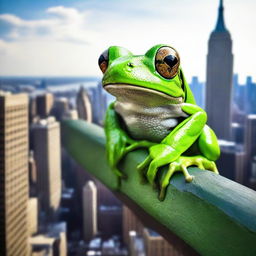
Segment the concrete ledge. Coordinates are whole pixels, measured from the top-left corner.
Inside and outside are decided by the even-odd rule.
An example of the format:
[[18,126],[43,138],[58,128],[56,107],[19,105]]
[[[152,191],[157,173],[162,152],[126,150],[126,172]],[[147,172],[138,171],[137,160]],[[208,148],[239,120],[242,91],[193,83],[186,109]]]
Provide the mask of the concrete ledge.
[[203,171],[196,168],[190,168],[189,172],[195,176],[193,183],[186,183],[181,174],[175,174],[167,190],[167,194],[165,200],[161,203],[157,198],[158,192],[147,184],[141,185],[139,181],[139,177],[136,169],[137,164],[144,160],[147,154],[146,150],[138,150],[127,155],[120,167],[129,178],[121,183],[120,190],[117,190],[118,186],[118,181],[109,168],[106,160],[104,131],[101,127],[78,120],[69,120],[62,123],[62,143],[71,156],[82,166],[103,183],[110,189],[114,191],[117,196],[137,213],[141,219],[145,221],[171,242],[177,244],[186,255],[194,255],[198,253],[201,255],[234,255],[256,255],[256,192],[250,189],[232,181],[208,171]]

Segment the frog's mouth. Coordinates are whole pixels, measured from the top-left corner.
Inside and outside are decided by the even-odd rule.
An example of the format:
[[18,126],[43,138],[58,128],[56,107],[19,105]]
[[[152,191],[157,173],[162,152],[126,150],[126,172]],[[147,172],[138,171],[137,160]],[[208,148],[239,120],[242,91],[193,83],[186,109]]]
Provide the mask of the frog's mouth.
[[118,101],[125,102],[135,102],[138,104],[157,106],[167,104],[180,104],[184,102],[184,101],[183,97],[174,97],[167,94],[163,92],[148,88],[135,85],[127,84],[108,84],[103,86],[105,90],[117,98]]

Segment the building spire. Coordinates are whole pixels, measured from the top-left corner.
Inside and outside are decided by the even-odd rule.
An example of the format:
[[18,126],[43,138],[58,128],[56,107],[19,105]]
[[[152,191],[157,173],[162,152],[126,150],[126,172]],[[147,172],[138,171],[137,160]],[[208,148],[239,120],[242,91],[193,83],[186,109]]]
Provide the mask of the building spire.
[[223,0],[220,0],[218,11],[218,16],[216,25],[215,30],[217,32],[222,32],[227,31],[226,26],[225,28],[224,16],[223,12],[224,14]]

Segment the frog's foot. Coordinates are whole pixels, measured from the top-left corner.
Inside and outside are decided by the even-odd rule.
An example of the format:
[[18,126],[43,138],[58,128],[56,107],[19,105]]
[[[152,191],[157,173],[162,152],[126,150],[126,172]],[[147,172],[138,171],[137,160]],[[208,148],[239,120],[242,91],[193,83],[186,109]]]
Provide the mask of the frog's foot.
[[176,160],[170,164],[169,163],[169,168],[166,174],[160,183],[160,189],[159,200],[163,200],[165,196],[166,192],[166,189],[169,184],[171,178],[175,172],[180,171],[184,174],[186,182],[190,182],[193,180],[193,176],[190,175],[187,169],[187,167],[192,166],[196,166],[201,169],[205,170],[209,170],[214,172],[218,174],[218,171],[215,163],[202,156],[198,155],[199,156],[181,156]]

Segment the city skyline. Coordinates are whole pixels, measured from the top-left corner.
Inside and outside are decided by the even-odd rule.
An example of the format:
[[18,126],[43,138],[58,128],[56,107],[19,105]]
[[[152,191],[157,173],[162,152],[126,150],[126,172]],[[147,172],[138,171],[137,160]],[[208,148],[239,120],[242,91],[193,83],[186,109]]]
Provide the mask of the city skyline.
[[[128,175],[128,180],[123,180],[118,190],[112,190],[116,181],[106,182],[113,175],[107,165],[104,145],[105,141],[103,129],[105,114],[109,103],[116,100],[102,88],[102,84],[97,77],[51,77],[42,75],[37,77],[0,77],[0,134],[0,209],[3,209],[0,240],[3,244],[0,253],[7,256],[20,255],[23,251],[25,256],[86,256],[96,255],[109,256],[141,256],[170,255],[183,256],[195,250],[199,253],[217,249],[211,241],[219,241],[219,253],[234,247],[234,252],[238,251],[240,246],[244,246],[243,253],[248,245],[255,249],[254,240],[250,240],[253,223],[247,220],[255,216],[252,200],[256,194],[250,190],[226,179],[221,183],[222,176],[256,190],[256,146],[254,142],[256,135],[256,84],[251,76],[247,77],[246,82],[240,82],[237,74],[232,72],[232,60],[237,63],[237,53],[231,50],[231,44],[227,27],[235,44],[235,42],[227,13],[225,13],[226,28],[223,22],[216,24],[218,5],[221,1],[216,0],[211,2],[217,5],[213,8],[214,22],[207,30],[207,40],[200,38],[206,50],[209,36],[208,67],[207,80],[195,76],[189,77],[184,66],[186,78],[199,106],[206,109],[209,124],[217,134],[221,150],[221,158],[216,162],[221,176],[215,176],[220,182],[216,183],[216,190],[221,188],[221,192],[214,193],[214,201],[221,200],[217,204],[207,198],[210,191],[204,189],[204,185],[211,188],[212,182],[202,183],[195,172],[195,181],[187,185],[184,179],[182,186],[185,190],[171,184],[165,202],[160,203],[156,197],[156,191],[144,189],[149,185],[136,182],[139,189],[138,197],[134,197],[137,189],[129,189],[126,200],[125,186],[130,186],[131,178],[138,179],[138,173],[127,170],[126,162],[119,167]],[[38,68],[39,64],[49,69],[56,65],[55,54],[47,55],[45,50],[52,42],[68,44],[72,48],[77,46],[81,54],[73,58],[85,56],[81,49],[90,45],[85,34],[81,34],[84,18],[92,18],[96,13],[86,15],[84,7],[96,11],[104,10],[102,3],[99,10],[93,9],[99,4],[98,0],[87,0],[83,2],[75,0],[52,0],[38,1],[36,5],[29,0],[21,0],[22,5],[2,0],[0,6],[0,27],[3,20],[9,27],[0,32],[0,55],[7,57],[8,50],[1,48],[3,41],[10,45],[27,44],[25,54],[31,50],[31,55],[25,56],[27,67]],[[244,209],[251,209],[252,214],[245,218],[246,225],[240,229],[247,230],[241,237],[231,225],[233,215],[228,215],[223,200],[227,200],[229,211],[244,214]],[[141,13],[133,13],[132,27],[140,14],[144,17],[150,13],[154,16],[155,10],[142,6],[143,0],[135,7],[129,3],[124,5],[127,9],[128,17],[131,10],[139,10]],[[35,37],[41,40],[42,53],[52,63],[44,63],[40,57],[30,58],[38,49],[32,49]],[[121,6],[117,0],[110,0],[105,13],[98,17],[100,21]],[[230,198],[236,193],[235,198],[240,198],[240,191],[248,204],[236,207],[236,200]],[[76,137],[71,128],[67,130],[69,124],[79,125],[82,137]],[[199,197],[189,189],[195,185],[204,191]],[[75,61],[85,69],[84,62],[94,66],[93,59],[87,58],[81,62]],[[166,216],[159,205],[167,202],[170,207]],[[143,48],[142,55],[147,49],[146,44],[152,45],[150,41],[143,45],[132,45],[139,50]],[[230,130],[230,136],[221,136],[217,130]],[[99,55],[96,48],[110,40],[111,34],[105,41],[97,43],[94,54]],[[133,152],[127,159],[128,164],[136,164],[132,159]],[[64,59],[70,57],[71,52],[59,60],[65,65]],[[217,239],[226,235],[227,239],[222,243]],[[172,14],[179,20],[179,9]],[[163,5],[168,2],[163,0],[160,10],[165,13]],[[206,75],[206,53],[204,58],[205,64],[203,71]],[[170,214],[170,221],[163,222],[162,218],[167,219]],[[220,4],[219,17],[222,17],[222,9]],[[28,3],[32,3],[29,9],[24,9]],[[114,19],[122,15],[123,10],[114,17]],[[209,224],[215,221],[215,230]],[[187,239],[191,234],[192,240],[189,244]],[[13,51],[13,57],[20,57],[15,55],[19,51]],[[215,216],[215,206],[220,212]],[[0,65],[4,63],[5,59],[0,58]],[[227,217],[227,225],[221,221]],[[229,8],[224,0],[225,11]],[[207,174],[204,170],[202,174],[207,179]],[[244,222],[233,222],[238,226]],[[149,212],[154,208],[156,215]],[[209,241],[207,234],[213,235]],[[64,47],[59,53],[68,50]],[[131,42],[136,43],[133,36]],[[201,247],[197,244],[206,243]],[[243,195],[243,189],[248,192]],[[164,225],[158,229],[158,224]],[[237,4],[240,0],[233,0]],[[229,247],[230,242],[235,244]],[[233,234],[238,240],[232,238]],[[192,42],[192,48],[196,42]]]
[[[194,75],[200,76],[200,80],[205,80],[206,70],[207,39],[209,34],[216,23],[217,18],[216,11],[219,1],[198,1],[193,6],[189,0],[177,1],[162,1],[160,6],[157,1],[151,0],[148,5],[144,1],[140,1],[135,4],[112,0],[107,5],[98,1],[41,1],[33,2],[28,0],[17,3],[3,0],[0,6],[0,21],[2,29],[0,35],[1,75],[39,75],[43,76],[80,75],[100,76],[97,64],[98,57],[103,50],[113,44],[124,46],[136,54],[142,54],[153,45],[159,43],[165,43],[173,45],[180,52],[183,69],[188,80]],[[246,75],[251,75],[255,80],[256,74],[251,61],[256,58],[254,47],[256,40],[256,35],[249,29],[256,24],[256,19],[253,14],[256,4],[251,0],[243,1],[239,0],[231,1],[225,0],[224,4],[226,21],[234,42],[234,72],[239,74],[242,81]],[[241,20],[236,17],[238,11],[242,16]],[[205,13],[205,9],[213,11]]]

